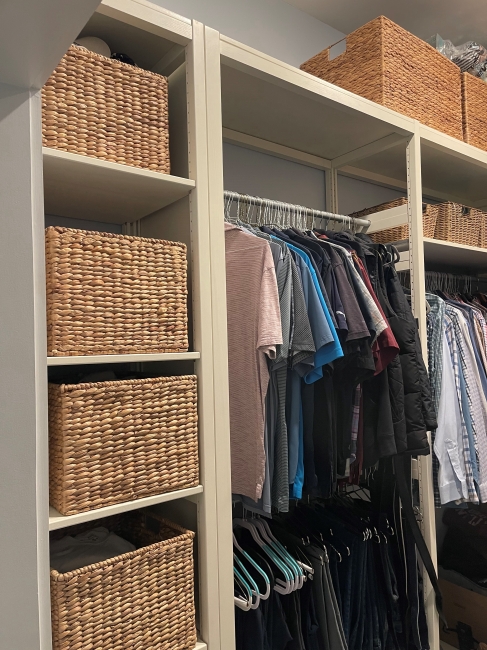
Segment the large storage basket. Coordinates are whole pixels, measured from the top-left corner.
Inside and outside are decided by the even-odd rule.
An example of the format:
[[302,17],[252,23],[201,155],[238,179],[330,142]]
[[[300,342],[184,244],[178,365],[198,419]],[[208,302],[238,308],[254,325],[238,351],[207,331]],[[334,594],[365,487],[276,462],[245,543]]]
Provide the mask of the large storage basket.
[[465,142],[484,150],[487,150],[487,84],[486,82],[467,73],[462,73],[462,80],[463,125]]
[[82,47],[72,45],[42,90],[43,141],[44,146],[164,173],[170,173],[168,121],[168,102],[167,79],[161,75],[96,54]]
[[346,51],[330,61],[330,47],[324,50],[301,65],[301,69],[325,80],[419,121],[426,125],[463,140],[461,96],[461,74],[458,67],[428,44],[381,15],[346,37]]
[[46,229],[46,262],[48,341],[48,356],[56,356],[180,352],[188,350],[187,321],[187,309],[186,246],[181,243],[106,233],[51,227]]
[[478,247],[487,248],[487,213],[482,211],[481,215],[480,228]]
[[466,207],[456,203],[448,202],[437,205],[438,210],[438,214],[435,231],[435,238],[446,241],[473,246],[479,246],[481,229],[481,225],[484,213],[478,209]]
[[[386,243],[404,240],[409,237],[409,224],[407,223],[395,227],[377,231],[373,233],[367,233],[374,242],[379,243]],[[436,223],[438,212],[437,206],[428,204],[423,204],[423,233],[424,237],[433,238],[434,236]],[[351,217],[365,218],[369,215],[403,205],[407,205],[407,199],[403,197],[394,201],[384,203],[352,214]]]
[[[74,535],[98,526],[104,526],[134,544],[138,550],[63,574],[50,570],[53,650],[132,650],[139,649],[162,650],[190,650],[196,646],[193,563],[193,533],[154,514],[143,511],[142,510],[69,528],[67,533]],[[63,537],[67,531],[55,531],[54,537]]]
[[71,515],[123,502],[198,485],[199,477],[198,450],[196,376],[176,376],[67,385],[49,384],[50,503],[63,515]]

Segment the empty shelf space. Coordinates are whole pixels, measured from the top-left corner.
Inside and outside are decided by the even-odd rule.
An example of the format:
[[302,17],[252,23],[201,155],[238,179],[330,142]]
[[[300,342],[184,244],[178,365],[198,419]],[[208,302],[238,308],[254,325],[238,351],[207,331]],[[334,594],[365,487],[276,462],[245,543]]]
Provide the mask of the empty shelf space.
[[137,354],[107,355],[83,356],[51,357],[47,357],[47,366],[63,366],[84,365],[105,364],[128,363],[144,362],[179,361],[197,360],[201,357],[199,352],[185,352],[181,353]]
[[99,509],[68,516],[63,516],[52,507],[49,508],[49,530],[55,530],[86,522],[121,513],[156,505],[161,503],[189,497],[203,492],[203,486],[198,486],[153,496],[105,507]]
[[120,224],[140,219],[188,195],[195,186],[195,182],[187,179],[110,162],[44,147],[43,151],[45,214]]
[[487,272],[487,249],[454,243],[441,240],[424,238],[424,252],[425,264],[428,269],[434,270],[435,266],[449,267],[456,270],[461,269],[469,273],[476,275],[480,272]]
[[484,209],[487,207],[487,152],[428,127],[420,124],[421,146],[421,170],[424,195],[432,197],[442,201],[449,200]]

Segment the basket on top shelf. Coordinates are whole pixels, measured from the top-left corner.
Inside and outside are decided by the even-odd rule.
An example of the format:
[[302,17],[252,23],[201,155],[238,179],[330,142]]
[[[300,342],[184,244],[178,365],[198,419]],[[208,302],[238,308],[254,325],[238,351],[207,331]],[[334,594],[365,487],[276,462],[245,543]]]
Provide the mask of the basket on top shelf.
[[[154,650],[188,650],[196,646],[193,545],[194,533],[147,511],[136,511],[68,528],[69,535],[76,535],[101,525],[132,543],[137,550],[65,573],[51,569],[50,577],[53,650],[66,650],[70,648],[88,648],[108,650],[133,650],[137,648],[150,648]],[[65,536],[66,530],[51,532],[51,540]]]
[[[379,243],[386,243],[403,240],[409,238],[409,224],[405,223],[395,227],[377,231],[372,233],[367,233],[374,242]],[[438,212],[435,205],[423,204],[423,231],[424,237],[434,237],[436,223]],[[404,197],[375,206],[366,209],[349,215],[356,218],[365,218],[372,214],[407,204],[407,199]]]
[[462,93],[463,115],[464,141],[483,150],[487,150],[487,83],[483,80],[476,77],[468,73],[462,73]]
[[427,43],[399,26],[384,16],[380,16],[361,27],[346,37],[346,51],[330,60],[330,46],[301,65],[302,70],[421,122],[426,125],[459,139],[463,139],[460,69]]
[[124,502],[195,486],[199,483],[196,376],[190,375],[75,384],[49,384],[49,430],[50,504],[64,515],[72,515]]
[[170,174],[168,115],[168,86],[166,77],[98,54],[72,44],[42,90],[42,132],[43,146],[163,173]]
[[49,226],[46,230],[46,259],[48,356],[108,355],[115,354],[181,352],[188,351],[187,282],[186,246],[182,243],[107,233],[94,232]]

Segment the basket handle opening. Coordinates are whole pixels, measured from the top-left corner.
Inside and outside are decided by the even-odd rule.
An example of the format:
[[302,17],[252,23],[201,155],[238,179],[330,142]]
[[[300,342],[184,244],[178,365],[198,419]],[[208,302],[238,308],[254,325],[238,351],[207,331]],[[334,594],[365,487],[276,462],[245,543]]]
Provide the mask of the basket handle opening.
[[328,61],[331,61],[337,58],[341,55],[345,53],[347,49],[347,37],[345,37],[330,46],[327,51]]

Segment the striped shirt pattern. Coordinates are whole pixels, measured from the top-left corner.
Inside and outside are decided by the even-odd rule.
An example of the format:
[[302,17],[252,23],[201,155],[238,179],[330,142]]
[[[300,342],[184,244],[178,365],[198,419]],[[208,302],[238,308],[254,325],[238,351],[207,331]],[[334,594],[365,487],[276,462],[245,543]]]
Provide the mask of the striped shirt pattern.
[[[460,375],[461,371],[460,366],[461,362],[454,325],[449,313],[449,306],[447,305],[445,311],[446,313],[444,318],[445,328],[445,333],[449,349],[455,379],[455,383],[458,399],[461,417],[461,436],[463,447],[463,453],[465,464],[466,483],[470,502],[478,503],[478,497],[475,487],[469,438],[465,422],[462,404],[461,383]],[[471,408],[472,400],[467,388],[467,394],[469,405]],[[468,382],[464,383],[468,386]]]
[[[430,307],[427,323],[428,347],[428,367],[433,399],[437,413],[439,405],[441,394],[443,359],[443,347],[442,342],[444,331],[445,302],[439,297],[434,294],[426,293],[426,299]],[[438,481],[439,465],[438,459],[434,453],[432,454],[434,502],[436,507],[441,507],[441,501]],[[431,433],[432,439],[432,447],[434,450],[434,444],[436,432],[434,429]]]

